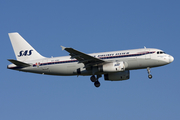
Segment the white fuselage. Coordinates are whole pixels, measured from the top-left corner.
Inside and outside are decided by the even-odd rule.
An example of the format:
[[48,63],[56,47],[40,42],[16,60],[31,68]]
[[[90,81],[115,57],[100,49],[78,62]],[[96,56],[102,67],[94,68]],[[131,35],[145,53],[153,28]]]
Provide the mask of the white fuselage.
[[69,76],[74,75],[80,75],[84,76],[87,75],[91,75],[90,80],[94,83],[95,87],[99,87],[101,83],[97,80],[104,75],[104,80],[117,81],[128,80],[130,77],[130,70],[147,68],[148,76],[151,80],[152,76],[150,73],[150,68],[155,67],[162,66],[171,63],[174,59],[173,57],[165,53],[161,50],[152,48],[137,49],[129,50],[117,51],[98,53],[87,54],[72,48],[61,46],[62,50],[64,50],[68,52],[70,56],[56,57],[47,58],[38,53],[19,33],[15,32],[13,33],[9,33],[9,37],[17,60],[11,59],[7,60],[14,64],[8,65],[8,69],[18,70],[20,71],[36,73],[42,74],[53,75]]
[[[120,51],[116,51],[99,53],[95,53],[89,54],[89,55],[103,60],[109,62],[119,62],[123,61],[125,63],[126,69],[126,70],[143,69],[149,67],[156,67],[165,65],[171,63],[174,59],[172,56],[165,53],[158,49],[149,48],[145,48],[143,49],[137,49]],[[13,69],[21,71],[36,73],[52,75],[60,75],[64,76],[75,75],[93,75],[92,70],[90,70],[80,74],[77,73],[77,69],[81,68],[82,69],[86,69],[84,64],[79,62],[75,59],[70,56],[66,56],[62,57],[56,57],[39,59],[31,61],[24,61],[27,63],[31,64],[31,66],[23,68],[17,66],[13,64],[9,65],[8,67],[9,69]],[[98,72],[94,74],[99,74],[99,72]],[[103,74],[105,73],[100,73]]]

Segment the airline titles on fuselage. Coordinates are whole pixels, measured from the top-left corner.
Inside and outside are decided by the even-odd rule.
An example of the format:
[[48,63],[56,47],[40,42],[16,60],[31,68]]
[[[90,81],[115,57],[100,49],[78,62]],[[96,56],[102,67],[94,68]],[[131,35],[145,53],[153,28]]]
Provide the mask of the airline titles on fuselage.
[[121,53],[117,53],[107,54],[95,55],[93,56],[98,58],[105,57],[113,56],[124,55],[128,55],[130,53],[128,52],[125,52]]

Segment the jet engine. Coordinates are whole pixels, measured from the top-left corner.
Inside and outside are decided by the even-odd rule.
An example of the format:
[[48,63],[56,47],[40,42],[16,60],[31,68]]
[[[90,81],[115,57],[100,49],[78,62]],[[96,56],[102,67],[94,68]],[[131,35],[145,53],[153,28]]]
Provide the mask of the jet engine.
[[126,80],[130,78],[130,74],[129,70],[127,70],[120,72],[110,73],[104,74],[104,79],[110,81],[119,81]]

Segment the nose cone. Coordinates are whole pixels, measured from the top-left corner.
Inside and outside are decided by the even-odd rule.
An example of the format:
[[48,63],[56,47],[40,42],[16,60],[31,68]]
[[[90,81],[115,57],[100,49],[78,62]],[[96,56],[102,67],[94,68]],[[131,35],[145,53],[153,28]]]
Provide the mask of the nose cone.
[[174,57],[173,56],[169,56],[169,61],[170,63],[174,61]]

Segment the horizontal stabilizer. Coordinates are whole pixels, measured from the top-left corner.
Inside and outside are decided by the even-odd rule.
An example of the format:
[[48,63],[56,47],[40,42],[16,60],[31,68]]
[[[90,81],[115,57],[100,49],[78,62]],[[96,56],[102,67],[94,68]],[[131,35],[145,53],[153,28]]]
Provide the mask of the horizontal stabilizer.
[[28,67],[32,65],[26,63],[15,60],[11,59],[9,59],[7,60],[14,64],[20,67]]

